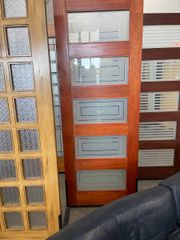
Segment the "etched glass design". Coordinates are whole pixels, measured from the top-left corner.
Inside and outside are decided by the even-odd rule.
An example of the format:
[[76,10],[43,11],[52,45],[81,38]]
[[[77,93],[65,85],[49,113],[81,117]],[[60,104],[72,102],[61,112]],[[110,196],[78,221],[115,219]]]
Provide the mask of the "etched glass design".
[[127,11],[105,11],[103,12],[95,12],[73,13],[69,13],[68,16],[69,38],[69,42],[72,43],[99,42],[103,42],[122,41],[127,41],[129,38],[129,12]]
[[26,195],[27,203],[31,205],[43,204],[44,202],[44,190],[42,186],[29,186],[27,187],[26,188]]
[[19,130],[20,144],[21,151],[38,151],[40,149],[39,136],[39,131],[36,129],[25,129],[23,130]]
[[8,52],[10,56],[30,56],[31,54],[31,49],[30,45],[29,32],[28,27],[24,26],[22,27],[8,27],[6,28],[8,45]]
[[13,150],[12,139],[11,131],[9,130],[0,130],[0,153],[5,152],[11,152]]
[[5,90],[5,81],[4,77],[3,64],[0,64],[0,92],[6,91]]
[[1,196],[2,204],[6,206],[7,205],[18,205],[20,204],[19,195],[19,189],[16,187],[4,187],[0,188],[0,194]]
[[4,214],[6,226],[7,229],[18,230],[23,228],[23,224],[22,217],[21,213],[17,212],[5,212]]
[[24,177],[25,179],[29,179],[42,178],[43,174],[42,176],[42,167],[41,160],[39,159],[23,159],[23,169]]
[[32,63],[25,63],[21,64],[11,64],[10,67],[11,71],[11,75],[13,90],[18,91],[27,91],[34,90],[34,78],[33,67]]
[[27,11],[26,0],[6,0],[2,1],[4,2],[4,14],[6,18],[16,18],[27,17]]
[[20,122],[35,122],[37,121],[36,104],[36,99],[33,97],[29,98],[16,98],[15,101],[16,109],[17,121]]
[[0,99],[0,124],[7,123],[9,120],[9,110],[8,103],[7,99],[1,98]]
[[31,229],[46,229],[47,227],[47,220],[45,212],[37,211],[32,211],[34,212],[30,212],[28,213],[30,226]]
[[76,58],[71,60],[71,75],[72,85],[75,86],[102,85],[125,84],[127,84],[128,80],[128,57],[115,57],[113,58]]
[[0,180],[15,180],[16,178],[16,170],[14,160],[0,160]]

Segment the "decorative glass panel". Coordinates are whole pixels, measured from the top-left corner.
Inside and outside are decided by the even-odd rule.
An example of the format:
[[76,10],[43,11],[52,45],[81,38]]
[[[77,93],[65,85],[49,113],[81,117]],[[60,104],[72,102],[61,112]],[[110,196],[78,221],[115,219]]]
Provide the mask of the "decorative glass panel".
[[9,120],[9,110],[8,103],[7,99],[3,98],[0,98],[0,124],[7,123]]
[[11,152],[13,150],[12,139],[11,131],[9,130],[0,130],[0,153],[3,152]]
[[141,112],[169,112],[178,111],[179,101],[179,92],[144,92],[146,93],[141,93],[141,99],[140,106]]
[[25,129],[23,130],[19,130],[20,144],[21,151],[38,151],[40,149],[39,136],[39,131],[36,129]]
[[19,27],[8,27],[6,28],[7,32],[8,50],[9,55],[12,56],[30,56],[31,54],[31,49],[30,45],[29,32],[28,27],[24,26],[23,27],[17,26]]
[[161,167],[174,166],[174,162],[175,150],[173,149],[147,149],[143,150],[139,150],[139,167]]
[[6,228],[8,229],[12,229],[12,230],[16,229],[18,230],[23,228],[23,224],[22,217],[21,213],[17,212],[8,212],[4,213],[4,215],[6,224]]
[[142,82],[153,82],[174,81],[179,81],[180,79],[180,60],[178,59],[172,59],[168,60],[150,60],[142,61]]
[[18,205],[20,204],[19,195],[19,189],[16,187],[2,187],[4,188],[0,188],[0,192],[2,203],[2,204],[6,206],[7,205]]
[[15,18],[26,17],[27,15],[27,11],[26,0],[4,0],[4,14],[6,18]]
[[31,179],[42,178],[42,169],[41,160],[39,159],[23,159],[23,168],[24,178],[27,179]]
[[36,99],[33,97],[29,98],[17,98],[15,99],[16,111],[17,118],[18,122],[36,122],[37,120],[36,103]]
[[175,140],[176,138],[176,133],[177,123],[172,121],[164,121],[160,122],[141,122],[140,124],[139,133],[139,137],[140,141],[159,140]]
[[35,204],[43,204],[44,202],[44,188],[41,186],[28,186],[30,187],[26,187],[26,195],[27,203],[32,205]]
[[90,170],[86,171],[78,171],[77,174],[77,190],[80,191],[88,191],[107,190],[125,190],[126,188],[126,170]]
[[113,58],[84,58],[78,59],[76,58],[71,60],[71,73],[72,83],[74,86],[99,85],[125,84],[127,84],[128,80],[128,57],[115,57]]
[[11,71],[11,75],[13,90],[18,91],[27,91],[34,90],[34,78],[33,67],[32,63],[25,63],[21,64],[12,64],[10,65]]
[[93,123],[103,123],[126,122],[127,120],[127,99],[97,99],[93,100],[74,100],[74,123],[79,124],[83,124],[88,123],[86,124]]
[[45,212],[37,211],[33,211],[35,212],[30,212],[28,213],[30,226],[31,229],[46,229],[47,227],[47,220]]
[[168,48],[177,47],[179,43],[180,37],[180,25],[156,25],[154,26],[144,26],[143,33],[143,47],[144,49],[153,48]]
[[16,179],[16,170],[14,160],[0,160],[0,180],[12,180]]
[[77,159],[96,158],[115,158],[122,157],[120,158],[126,157],[127,152],[126,147],[127,149],[127,145],[126,140],[127,142],[126,136],[107,136],[103,137],[76,137],[75,141],[76,143],[76,157]]
[[5,90],[5,81],[4,77],[3,64],[0,64],[0,92],[6,91]]
[[127,11],[108,11],[104,12],[95,12],[73,13],[69,13],[68,16],[69,38],[70,43],[93,42],[104,42],[121,41],[125,41],[129,39],[129,12]]

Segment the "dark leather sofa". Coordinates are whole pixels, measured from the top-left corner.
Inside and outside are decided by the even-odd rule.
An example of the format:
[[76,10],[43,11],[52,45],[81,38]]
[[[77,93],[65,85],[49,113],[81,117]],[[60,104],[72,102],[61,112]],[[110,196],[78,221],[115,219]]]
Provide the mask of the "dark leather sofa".
[[158,186],[142,192],[136,193],[113,202],[100,208],[57,233],[48,239],[51,240],[180,240],[180,173],[172,176],[161,182]]

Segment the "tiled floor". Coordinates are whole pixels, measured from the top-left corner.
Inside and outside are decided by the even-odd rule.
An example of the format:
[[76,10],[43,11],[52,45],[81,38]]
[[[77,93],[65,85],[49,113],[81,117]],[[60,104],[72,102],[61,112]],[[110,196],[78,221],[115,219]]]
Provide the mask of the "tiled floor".
[[[96,207],[77,207],[73,208],[70,208],[70,212],[68,224],[70,224],[85,216],[96,209]],[[64,222],[65,213],[66,209],[66,191],[65,182],[65,178],[64,174],[59,174],[59,182],[61,198],[61,203],[62,221]],[[138,182],[138,191],[142,191],[147,189],[158,185],[161,180],[143,180]],[[66,220],[67,222],[67,219]]]

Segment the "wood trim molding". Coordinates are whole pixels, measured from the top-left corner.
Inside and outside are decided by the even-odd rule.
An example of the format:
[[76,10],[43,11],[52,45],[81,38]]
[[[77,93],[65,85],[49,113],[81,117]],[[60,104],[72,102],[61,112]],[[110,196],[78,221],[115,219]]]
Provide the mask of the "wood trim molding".
[[176,25],[180,24],[180,13],[160,13],[156,14],[144,14],[143,21],[144,26],[151,25]]

